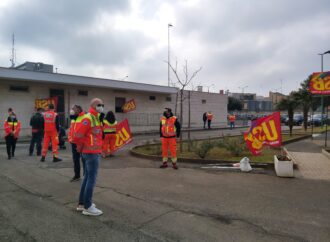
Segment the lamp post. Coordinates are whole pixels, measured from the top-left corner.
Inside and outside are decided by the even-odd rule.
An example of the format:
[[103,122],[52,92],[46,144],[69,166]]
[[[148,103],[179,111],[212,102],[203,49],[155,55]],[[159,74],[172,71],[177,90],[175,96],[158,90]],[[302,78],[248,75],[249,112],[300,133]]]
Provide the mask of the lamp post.
[[244,89],[248,87],[248,85],[241,87],[238,88],[242,90],[242,94],[244,94]]
[[210,87],[214,86],[213,87],[216,85],[214,84],[212,84],[206,87],[208,87],[208,92],[209,94]]
[[168,86],[170,86],[170,28],[174,26],[173,25],[169,23],[168,24]]
[[[323,122],[324,106],[324,97],[325,96],[321,95],[321,115],[322,113],[321,120],[321,126],[323,126]],[[330,54],[330,50],[328,51],[327,51],[323,53],[321,53],[317,54],[321,56],[321,72],[323,72],[323,55],[328,54]]]

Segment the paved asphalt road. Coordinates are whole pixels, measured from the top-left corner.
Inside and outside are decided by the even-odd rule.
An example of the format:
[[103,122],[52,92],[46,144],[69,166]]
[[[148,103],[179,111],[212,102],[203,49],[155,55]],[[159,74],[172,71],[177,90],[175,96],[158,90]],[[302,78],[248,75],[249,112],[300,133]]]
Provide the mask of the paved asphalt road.
[[[70,150],[60,152],[65,161],[58,163],[52,163],[49,157],[45,163],[40,163],[37,156],[27,157],[27,144],[20,144],[17,149],[16,156],[13,160],[6,160],[4,145],[0,147],[0,241],[330,241],[330,182],[312,180],[279,178],[274,175],[216,171],[205,171],[196,166],[180,164],[180,170],[166,169],[159,169],[160,162],[152,161],[131,157],[126,149],[117,153],[115,157],[102,161],[93,201],[105,212],[101,217],[86,217],[75,211],[80,182],[70,183],[69,181],[72,176],[72,163]],[[154,140],[157,136],[144,137],[137,135],[135,143],[143,143],[147,139]],[[205,131],[193,135],[209,137],[210,131]]]

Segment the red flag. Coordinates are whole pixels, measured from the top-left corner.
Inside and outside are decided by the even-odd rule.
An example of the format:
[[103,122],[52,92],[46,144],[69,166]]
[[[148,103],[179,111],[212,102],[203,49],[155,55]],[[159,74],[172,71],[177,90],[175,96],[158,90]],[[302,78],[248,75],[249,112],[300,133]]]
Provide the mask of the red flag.
[[250,129],[244,133],[244,138],[249,149],[253,155],[260,155],[263,145],[268,145],[274,147],[278,147],[282,145],[281,127],[280,118],[280,112],[276,112],[271,115],[252,121]]
[[127,118],[117,125],[116,138],[116,139],[113,145],[112,143],[110,148],[111,152],[112,153],[119,149],[128,144],[132,141],[132,136]]

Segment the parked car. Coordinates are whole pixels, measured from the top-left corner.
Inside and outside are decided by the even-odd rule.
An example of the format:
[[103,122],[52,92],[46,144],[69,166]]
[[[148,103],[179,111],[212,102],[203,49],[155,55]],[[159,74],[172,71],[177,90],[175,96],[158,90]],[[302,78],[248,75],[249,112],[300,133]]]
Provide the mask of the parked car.
[[[303,115],[301,114],[294,114],[293,119],[293,125],[295,125],[300,126],[303,122]],[[288,125],[289,123],[289,118],[288,116],[285,120],[285,125]]]
[[288,116],[287,114],[281,114],[280,118],[281,122],[281,123],[285,123],[286,120]]
[[324,125],[328,120],[327,116],[325,115],[327,114],[323,114],[323,117],[322,114],[314,114],[313,116],[308,118],[308,125],[320,126],[323,122]]

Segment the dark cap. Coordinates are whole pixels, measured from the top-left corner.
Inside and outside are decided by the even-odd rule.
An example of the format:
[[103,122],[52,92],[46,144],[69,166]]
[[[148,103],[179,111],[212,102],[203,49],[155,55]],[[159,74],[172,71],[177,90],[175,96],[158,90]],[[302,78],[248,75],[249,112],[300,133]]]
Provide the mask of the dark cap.
[[171,108],[167,108],[169,107],[165,108],[165,110],[169,111],[167,112],[172,112]]

